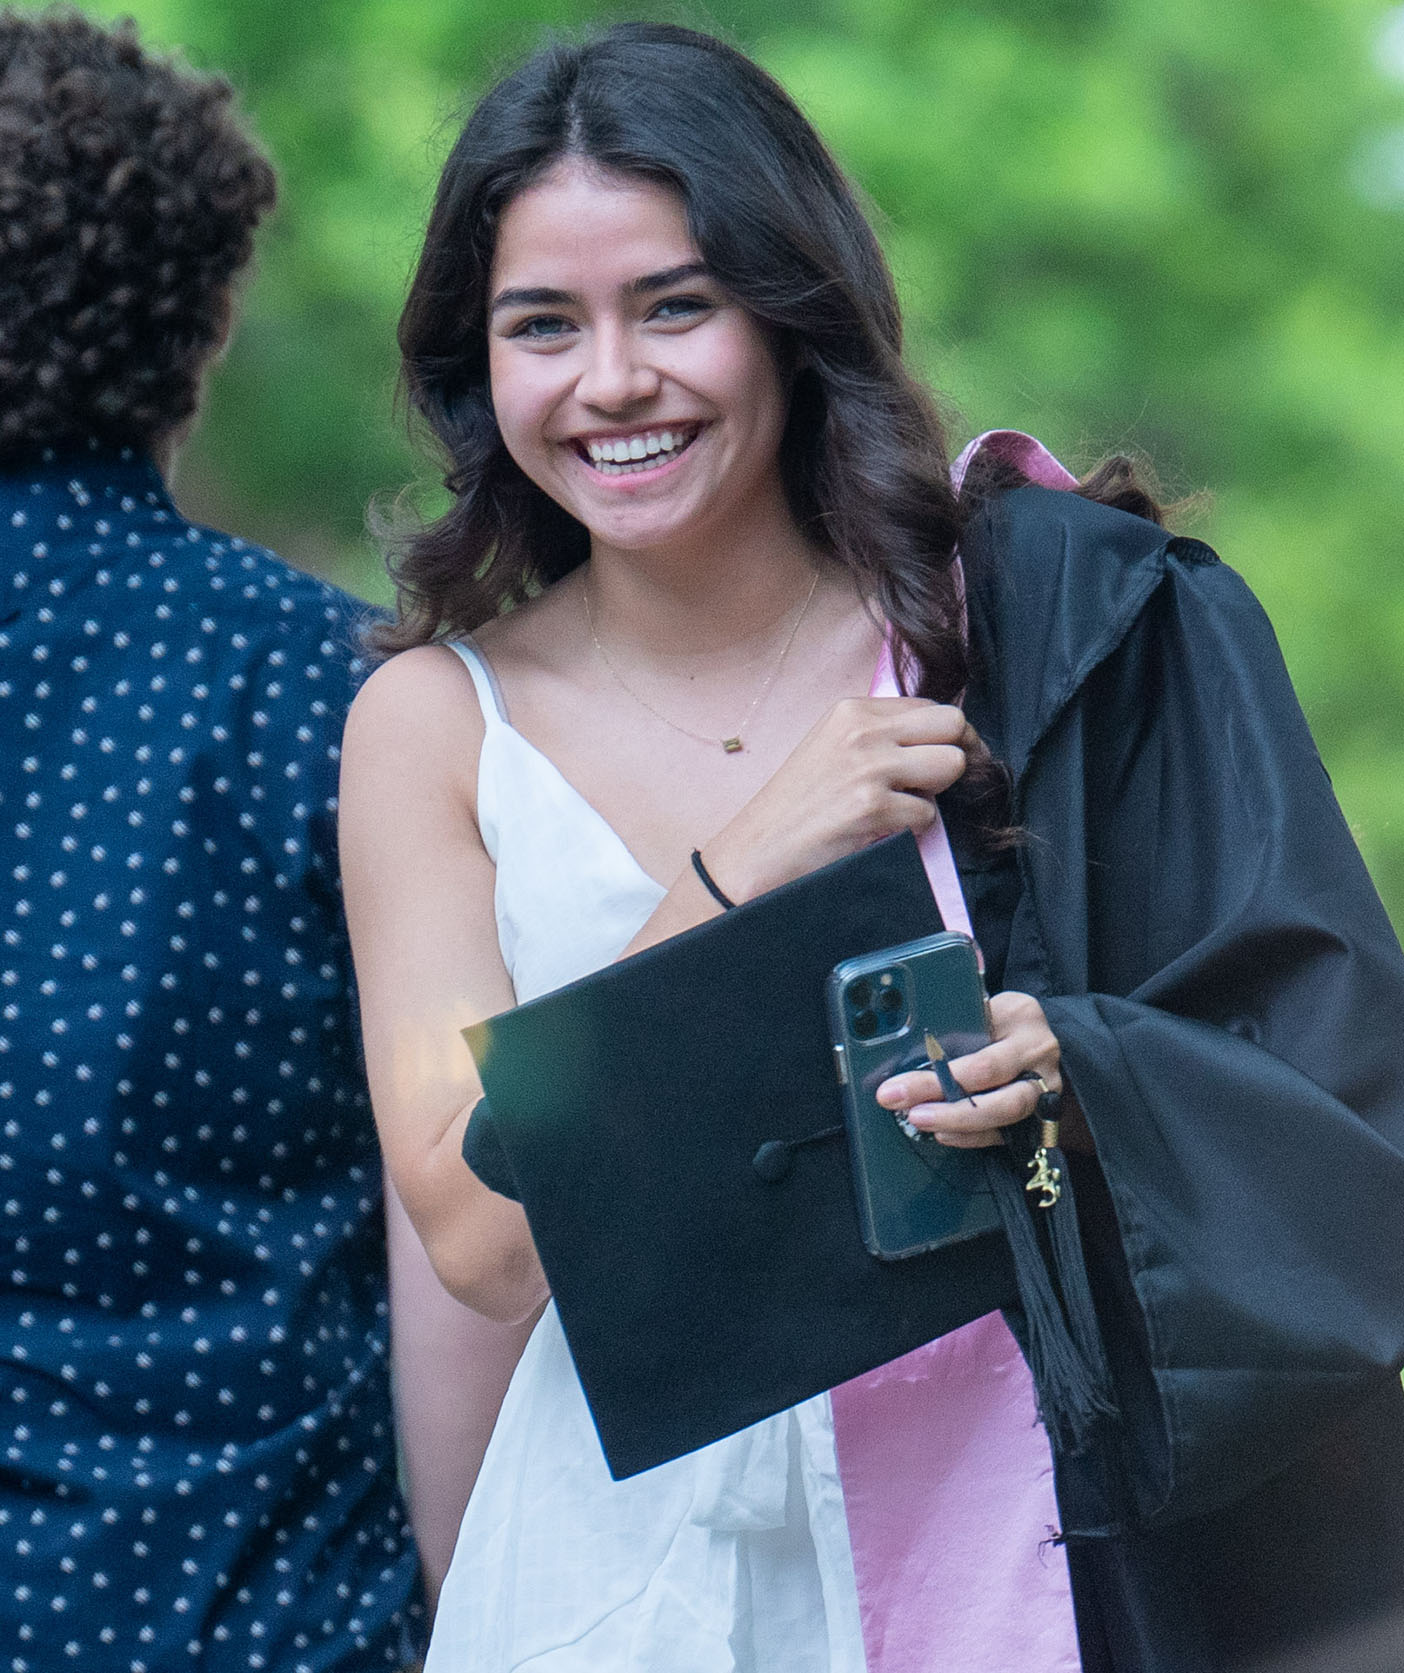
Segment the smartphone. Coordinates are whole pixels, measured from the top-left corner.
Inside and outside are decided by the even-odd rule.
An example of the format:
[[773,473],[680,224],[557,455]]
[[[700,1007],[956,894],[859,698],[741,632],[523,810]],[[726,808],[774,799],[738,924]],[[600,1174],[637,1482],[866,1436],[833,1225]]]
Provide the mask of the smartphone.
[[858,1214],[865,1245],[875,1257],[895,1261],[994,1229],[1001,1225],[980,1151],[949,1148],[876,1102],[876,1088],[892,1075],[976,1050],[990,1040],[988,1004],[973,941],[958,932],[944,932],[839,963],[827,979],[826,1006],[837,1072],[842,1088]]

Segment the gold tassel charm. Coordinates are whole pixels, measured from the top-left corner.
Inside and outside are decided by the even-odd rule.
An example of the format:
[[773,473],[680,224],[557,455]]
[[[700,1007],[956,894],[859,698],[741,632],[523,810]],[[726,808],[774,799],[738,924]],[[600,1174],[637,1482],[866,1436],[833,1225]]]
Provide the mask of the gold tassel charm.
[[1059,1140],[1059,1125],[1057,1121],[1044,1119],[1040,1123],[1040,1146],[1027,1166],[1031,1177],[1024,1188],[1027,1193],[1041,1193],[1035,1206],[1042,1210],[1052,1209],[1062,1194],[1061,1169],[1050,1165],[1049,1150],[1057,1147]]

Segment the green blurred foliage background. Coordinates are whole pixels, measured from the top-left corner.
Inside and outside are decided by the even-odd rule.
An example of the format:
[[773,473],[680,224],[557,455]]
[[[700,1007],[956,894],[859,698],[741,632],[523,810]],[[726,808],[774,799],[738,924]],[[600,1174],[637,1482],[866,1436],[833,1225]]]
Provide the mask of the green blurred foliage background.
[[206,422],[182,462],[177,490],[188,512],[259,539],[368,598],[388,598],[381,562],[363,527],[366,502],[422,476],[393,412],[395,320],[440,164],[466,102],[543,31],[626,15],[664,16],[726,33],[773,70],[806,108],[871,200],[907,303],[912,360],[955,404],[958,440],[992,425],[1031,429],[1076,466],[1128,444],[1149,455],[1172,494],[1207,493],[1188,526],[1249,576],[1272,616],[1341,800],[1397,924],[1404,925],[1404,7],[1367,0],[720,0],[714,9],[617,10],[570,0],[94,0],[94,14],[135,15],[147,39],[233,78],[282,171],[282,207],[265,237],[236,345],[214,380]]

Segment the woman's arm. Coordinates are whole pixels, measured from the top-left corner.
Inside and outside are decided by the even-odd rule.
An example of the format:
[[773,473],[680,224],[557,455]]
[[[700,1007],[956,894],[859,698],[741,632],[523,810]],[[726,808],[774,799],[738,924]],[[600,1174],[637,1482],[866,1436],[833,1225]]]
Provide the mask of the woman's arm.
[[449,651],[427,647],[405,653],[375,671],[354,702],[344,738],[340,806],[340,848],[347,914],[355,961],[370,1091],[388,1172],[440,1279],[451,1294],[490,1318],[507,1323],[525,1320],[548,1294],[521,1208],[477,1182],[460,1151],[469,1113],[482,1093],[472,1059],[459,1034],[463,1026],[510,1007],[515,997],[500,955],[493,903],[494,872],[476,824],[476,768],[484,726],[466,673]]

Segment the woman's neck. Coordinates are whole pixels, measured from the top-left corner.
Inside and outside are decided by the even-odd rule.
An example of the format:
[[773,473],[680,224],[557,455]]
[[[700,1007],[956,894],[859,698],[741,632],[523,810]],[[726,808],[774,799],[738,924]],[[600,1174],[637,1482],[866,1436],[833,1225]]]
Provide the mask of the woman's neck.
[[765,520],[751,519],[746,529],[709,531],[705,538],[654,549],[621,549],[594,542],[587,572],[580,574],[580,585],[588,589],[593,615],[615,644],[632,649],[641,657],[672,661],[714,658],[731,650],[744,652],[771,636],[809,594],[817,576],[849,586],[835,562],[806,541],[787,511]]

